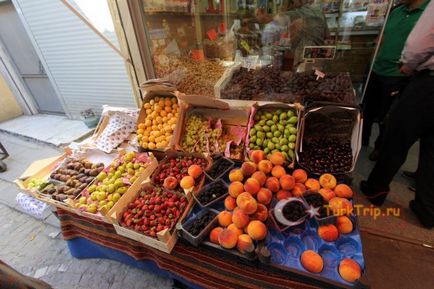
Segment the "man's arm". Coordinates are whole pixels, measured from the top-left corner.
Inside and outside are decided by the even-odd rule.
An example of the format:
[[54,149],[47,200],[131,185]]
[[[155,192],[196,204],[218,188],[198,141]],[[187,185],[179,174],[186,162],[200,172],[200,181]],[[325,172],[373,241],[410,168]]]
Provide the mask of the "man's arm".
[[424,12],[418,21],[407,39],[405,46],[403,50],[401,60],[403,64],[401,68],[402,73],[408,74],[415,70],[418,66],[424,62],[433,55],[434,51],[434,1],[430,1]]

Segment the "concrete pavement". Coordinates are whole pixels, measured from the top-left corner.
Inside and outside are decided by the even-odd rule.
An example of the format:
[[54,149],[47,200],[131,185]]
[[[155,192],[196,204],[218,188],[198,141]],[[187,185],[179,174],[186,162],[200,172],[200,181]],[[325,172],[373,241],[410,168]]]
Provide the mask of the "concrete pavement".
[[16,211],[4,205],[0,205],[0,217],[2,221],[0,225],[0,258],[21,273],[43,280],[57,289],[80,289],[99,288],[103,289],[156,288],[172,288],[172,281],[118,262],[102,259],[87,259],[81,260],[73,258],[70,254],[66,243],[62,238],[58,228],[43,223],[29,216]]

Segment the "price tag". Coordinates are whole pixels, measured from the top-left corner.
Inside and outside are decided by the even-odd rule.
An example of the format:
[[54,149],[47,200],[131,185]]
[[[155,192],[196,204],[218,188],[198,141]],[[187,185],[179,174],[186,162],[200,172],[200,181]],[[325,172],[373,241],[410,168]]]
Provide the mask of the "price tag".
[[326,74],[318,70],[315,70],[314,74],[317,76],[316,80],[320,80],[318,79],[323,78],[327,75]]
[[220,23],[219,28],[219,32],[222,33],[226,33],[226,27],[225,23],[221,22],[223,23]]

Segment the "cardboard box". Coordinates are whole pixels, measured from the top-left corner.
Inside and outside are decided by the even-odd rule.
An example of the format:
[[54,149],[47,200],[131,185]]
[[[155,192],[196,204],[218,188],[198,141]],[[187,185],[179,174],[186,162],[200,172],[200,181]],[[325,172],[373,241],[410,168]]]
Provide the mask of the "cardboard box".
[[[109,223],[113,223],[111,216],[117,203],[121,201],[124,197],[130,190],[134,190],[134,187],[140,186],[141,183],[149,179],[152,174],[157,167],[158,163],[154,156],[151,153],[149,156],[151,161],[144,171],[140,174],[136,181],[132,184],[116,203],[109,211],[103,211],[99,210],[95,215],[91,213],[77,209],[76,210],[76,214],[84,216],[88,218]],[[85,188],[82,193],[78,195],[74,201],[69,204],[75,208],[75,205],[79,200],[83,193],[86,193],[87,188]],[[93,182],[90,184],[88,185],[93,185]]]
[[[63,185],[64,183],[57,180],[52,180],[50,177],[51,173],[59,168],[64,166],[65,162],[70,158],[84,158],[94,163],[102,162],[106,166],[111,163],[115,156],[114,154],[107,154],[95,149],[89,149],[82,152],[76,151],[73,156],[71,150],[61,156],[35,162],[30,166],[23,175],[26,176],[34,168],[43,167],[37,173],[23,181],[19,179],[14,182],[25,192],[29,194],[33,197],[50,205],[71,211],[76,212],[74,205],[74,201],[72,199],[68,199],[63,202],[55,200],[49,195],[43,194],[36,190],[28,190],[27,187],[29,181],[33,178],[40,178],[49,181],[56,185]],[[47,162],[51,160],[54,161]]]
[[192,198],[187,195],[188,204],[171,230],[166,229],[157,233],[157,239],[137,232],[128,228],[122,227],[120,224],[123,214],[127,208],[129,203],[133,201],[143,189],[154,187],[150,182],[135,182],[134,184],[115,205],[112,209],[111,217],[113,221],[114,228],[118,234],[142,243],[149,246],[170,254],[177,241],[178,236],[176,230],[177,224],[182,222],[189,213],[194,203]]
[[[194,114],[198,114],[206,118],[210,117],[214,120],[221,119],[221,122],[224,129],[229,129],[239,127],[247,132],[247,124],[249,112],[247,107],[240,102],[236,102],[237,106],[230,107],[229,102],[201,96],[184,95],[180,95],[180,99],[182,100],[181,115],[175,135],[174,149],[184,151],[182,144],[182,140],[185,134],[186,124],[190,116]],[[240,157],[235,159],[243,160],[245,155],[241,152]],[[241,144],[245,141],[245,135],[241,139]],[[225,152],[224,147],[221,153]],[[209,153],[205,151],[201,153]]]
[[[179,111],[178,119],[177,123],[179,123],[181,115],[181,102],[179,97],[180,93],[176,91],[174,87],[160,84],[150,85],[146,83],[141,85],[141,89],[144,95],[141,108],[139,114],[137,121],[137,126],[145,121],[147,115],[146,110],[143,106],[143,104],[148,102],[156,97],[174,97],[178,100],[178,104],[180,108]],[[150,151],[161,152],[174,147],[175,135],[176,127],[173,135],[167,147],[159,149],[144,149],[139,145],[139,151]]]
[[346,118],[347,122],[351,121],[353,123],[349,123],[344,127],[337,128],[333,126],[330,127],[330,132],[320,129],[314,134],[319,135],[319,133],[328,133],[323,137],[335,137],[339,139],[347,140],[351,141],[351,145],[353,157],[351,169],[345,172],[340,172],[340,174],[346,174],[354,171],[359,153],[361,148],[363,125],[363,120],[360,107],[348,105],[340,105],[329,103],[316,102],[311,104],[310,106],[306,108],[303,119],[302,118],[299,134],[299,145],[296,154],[297,162],[304,168],[314,174],[319,175],[322,173],[314,171],[310,168],[303,165],[300,161],[300,154],[303,150],[303,143],[306,137],[306,120],[314,114],[320,114],[326,116],[330,115],[332,113],[345,113],[352,116],[353,120]]
[[294,156],[291,163],[287,166],[290,168],[294,168],[296,158],[296,154],[297,148],[299,144],[300,134],[300,125],[303,109],[303,107],[299,104],[287,104],[274,102],[257,102],[251,107],[251,112],[249,118],[248,129],[246,137],[246,158],[250,153],[251,149],[249,148],[250,138],[250,132],[251,128],[255,125],[254,117],[257,112],[261,110],[269,111],[271,112],[280,109],[286,111],[290,110],[294,111],[298,119],[296,129],[297,127],[297,136],[295,144],[294,152]]
[[52,171],[62,163],[67,156],[66,153],[61,155],[54,157],[38,160],[33,162],[23,173],[18,179],[14,180],[14,182],[19,188],[23,192],[27,194],[31,194],[34,190],[32,190],[27,187],[31,179],[36,178],[45,180],[49,180],[48,179]]

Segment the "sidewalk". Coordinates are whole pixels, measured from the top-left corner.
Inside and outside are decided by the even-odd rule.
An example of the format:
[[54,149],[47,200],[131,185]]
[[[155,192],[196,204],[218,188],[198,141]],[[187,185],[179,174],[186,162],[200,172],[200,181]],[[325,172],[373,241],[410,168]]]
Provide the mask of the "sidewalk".
[[151,288],[160,289],[172,288],[172,281],[118,262],[102,259],[76,259],[71,256],[66,242],[62,238],[59,229],[43,223],[29,216],[20,213],[0,204],[0,217],[3,221],[0,225],[0,249],[0,259],[13,267],[19,272],[45,281],[57,289],[118,289]]
[[[0,139],[3,145],[9,153],[9,157],[4,160],[8,168],[6,172],[0,173],[0,203],[10,207],[16,210],[23,211],[17,203],[15,199],[19,191],[17,186],[12,182],[18,178],[31,163],[37,160],[55,156],[62,154],[63,150],[52,145],[38,141],[25,139],[21,137],[11,135],[0,131]],[[59,226],[59,222],[52,214],[48,213],[48,216],[43,220],[44,222],[55,226]]]
[[38,114],[36,115],[25,115],[0,123],[0,132],[5,132],[15,136],[20,136],[31,140],[35,140],[58,147],[66,145],[91,133],[94,129],[89,129],[82,121],[69,119],[64,116]]

